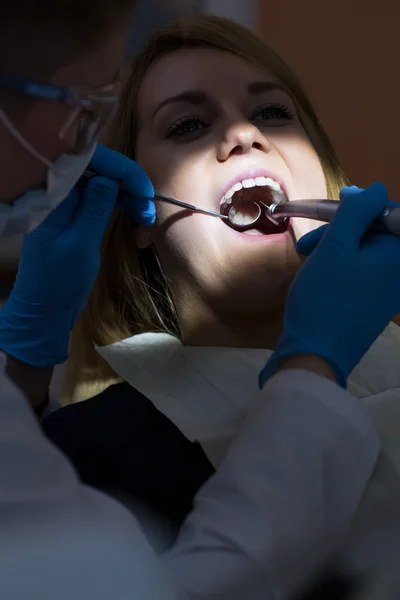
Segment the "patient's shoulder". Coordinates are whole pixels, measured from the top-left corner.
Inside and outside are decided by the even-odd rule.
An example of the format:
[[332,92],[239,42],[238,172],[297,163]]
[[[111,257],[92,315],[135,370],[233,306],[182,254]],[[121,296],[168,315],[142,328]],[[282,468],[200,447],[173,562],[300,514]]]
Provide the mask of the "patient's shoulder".
[[361,398],[383,393],[392,390],[395,395],[400,399],[400,327],[392,322],[378,338],[353,372],[349,380],[349,391]]

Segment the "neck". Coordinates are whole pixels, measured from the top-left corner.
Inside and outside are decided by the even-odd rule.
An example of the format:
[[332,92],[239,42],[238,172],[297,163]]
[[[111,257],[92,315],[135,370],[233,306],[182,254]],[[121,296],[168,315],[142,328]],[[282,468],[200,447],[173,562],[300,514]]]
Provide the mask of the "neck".
[[239,314],[233,315],[228,318],[224,315],[208,314],[204,311],[192,313],[190,319],[180,318],[182,341],[184,345],[197,346],[251,348],[274,349],[282,331],[284,314],[284,303],[282,305],[260,315],[252,314]]

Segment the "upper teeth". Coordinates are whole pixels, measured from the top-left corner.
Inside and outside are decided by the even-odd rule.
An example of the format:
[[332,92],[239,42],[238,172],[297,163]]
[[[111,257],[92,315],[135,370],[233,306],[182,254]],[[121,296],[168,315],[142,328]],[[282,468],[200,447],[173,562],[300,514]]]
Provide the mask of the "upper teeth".
[[235,183],[225,194],[221,201],[221,205],[225,203],[228,204],[232,203],[232,198],[235,192],[239,191],[243,188],[249,188],[263,186],[267,186],[271,189],[274,202],[278,203],[282,201],[285,197],[285,195],[281,188],[280,184],[269,177],[264,177],[260,177],[245,179],[240,182]]

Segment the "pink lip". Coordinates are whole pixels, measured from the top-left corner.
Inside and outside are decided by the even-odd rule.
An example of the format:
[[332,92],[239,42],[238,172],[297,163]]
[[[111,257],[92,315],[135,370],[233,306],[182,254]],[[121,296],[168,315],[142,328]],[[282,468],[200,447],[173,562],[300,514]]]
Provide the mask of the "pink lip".
[[289,229],[283,233],[266,235],[246,235],[246,234],[232,229],[232,232],[243,239],[246,238],[246,243],[260,243],[269,245],[272,244],[286,244],[289,242],[293,242],[293,231],[289,226]]
[[257,177],[268,177],[279,183],[282,189],[288,198],[286,187],[281,177],[275,173],[271,171],[264,169],[253,169],[246,171],[239,174],[229,181],[222,191],[220,199],[221,200],[223,199],[226,193],[233,185],[246,179],[253,179]]

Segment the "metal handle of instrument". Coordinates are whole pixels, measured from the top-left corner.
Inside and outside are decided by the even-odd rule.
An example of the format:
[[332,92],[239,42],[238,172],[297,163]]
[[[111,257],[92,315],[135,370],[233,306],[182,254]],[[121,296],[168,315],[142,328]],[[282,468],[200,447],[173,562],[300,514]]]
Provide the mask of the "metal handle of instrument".
[[230,218],[226,215],[198,207],[195,206],[165,195],[161,192],[155,191],[155,199],[163,202],[183,208],[191,211],[197,213],[199,213],[227,220]]
[[[324,222],[330,222],[333,218],[339,205],[339,201],[329,200],[297,200],[274,205],[270,207],[270,212],[274,218],[283,217],[297,217],[323,221]],[[371,230],[378,233],[390,233],[400,237],[400,207],[388,207],[376,221],[372,225]]]
[[[211,211],[207,209],[203,209],[187,203],[168,196],[160,192],[155,191],[154,199],[157,200],[197,213],[205,214],[211,216],[229,220],[229,217],[216,212]],[[98,176],[98,174],[88,169],[83,173],[84,178],[90,179],[93,177]],[[124,189],[124,187],[121,183],[119,188]]]

